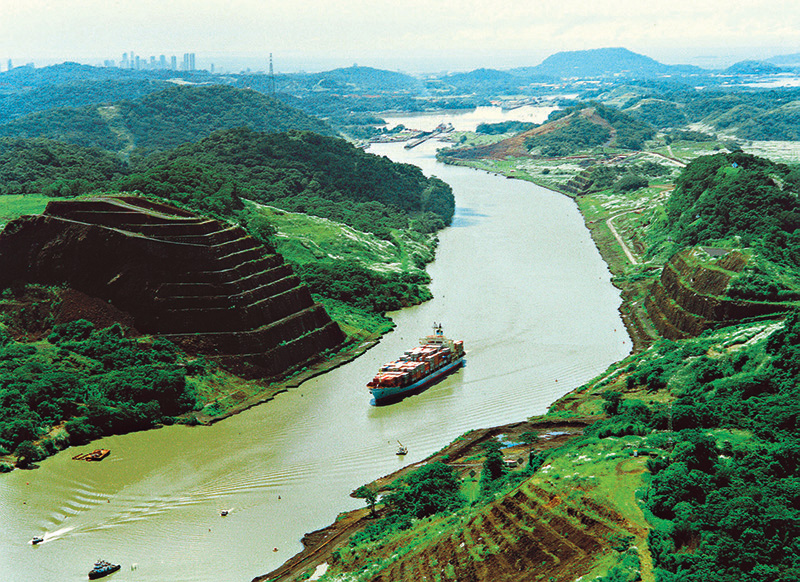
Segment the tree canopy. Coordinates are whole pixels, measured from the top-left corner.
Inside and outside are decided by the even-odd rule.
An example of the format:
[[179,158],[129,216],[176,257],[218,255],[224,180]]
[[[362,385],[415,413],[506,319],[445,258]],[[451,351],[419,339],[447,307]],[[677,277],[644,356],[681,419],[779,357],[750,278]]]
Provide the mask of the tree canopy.
[[435,178],[426,178],[416,166],[393,163],[387,158],[369,154],[342,140],[308,132],[293,131],[279,134],[259,133],[243,127],[219,132],[197,143],[185,145],[168,152],[150,157],[140,165],[142,171],[118,182],[115,187],[126,189],[138,183],[145,194],[151,186],[165,192],[165,182],[183,180],[184,167],[201,165],[219,177],[235,182],[247,198],[288,210],[308,213],[346,223],[360,230],[388,236],[390,228],[407,228],[412,216],[431,215],[438,220],[435,230],[451,222],[455,205],[450,186]]
[[[55,425],[64,422],[70,444],[80,444],[106,434],[148,428],[159,422],[171,422],[171,418],[191,410],[196,406],[195,395],[186,382],[187,375],[200,371],[202,367],[187,361],[174,345],[164,339],[154,339],[147,342],[126,338],[123,328],[118,325],[100,330],[84,319],[55,326],[47,341],[31,345],[5,338],[0,355],[0,451],[7,453],[15,451],[24,443],[37,440]],[[23,453],[30,459],[36,460],[43,453],[33,454],[27,444]]]
[[798,195],[800,184],[798,170],[741,152],[699,157],[691,162],[676,180],[676,188],[665,206],[670,236],[681,246],[688,246],[733,236],[741,236],[744,242],[759,247],[769,258],[800,267],[800,202]]
[[33,138],[42,137],[88,147],[98,147],[117,152],[132,145],[139,155],[168,149],[204,138],[218,130],[240,127],[248,127],[259,132],[284,132],[292,129],[307,130],[326,135],[334,135],[335,131],[325,122],[273,98],[249,89],[239,89],[225,85],[174,85],[161,91],[147,94],[137,99],[117,101],[106,105],[102,110],[96,105],[59,107],[20,117],[0,125],[0,136]]
[[0,138],[0,194],[17,194],[40,193],[53,196],[76,196],[106,186],[113,179],[127,172],[127,168],[116,156],[100,149],[75,146],[52,140],[39,139]]
[[732,580],[787,581],[797,579],[800,574],[800,496],[800,439],[800,408],[797,403],[800,396],[800,315],[793,313],[768,337],[743,344],[741,349],[727,353],[711,353],[708,348],[720,340],[698,338],[689,343],[663,341],[628,371],[628,386],[653,391],[668,387],[676,398],[671,405],[650,401],[610,398],[603,410],[610,416],[594,425],[590,431],[597,436],[648,434],[647,440],[667,442],[664,432],[670,430],[671,450],[664,445],[661,456],[646,461],[652,477],[645,499],[648,508],[656,517],[648,542],[655,566],[656,580],[691,582],[725,582]]

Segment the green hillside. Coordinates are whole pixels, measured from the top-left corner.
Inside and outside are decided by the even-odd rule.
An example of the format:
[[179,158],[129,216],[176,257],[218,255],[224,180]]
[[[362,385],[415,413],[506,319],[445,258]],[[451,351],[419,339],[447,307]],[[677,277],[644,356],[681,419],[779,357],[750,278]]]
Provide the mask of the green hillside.
[[675,191],[665,205],[665,220],[654,227],[654,231],[670,239],[661,243],[677,248],[699,244],[722,244],[728,242],[753,248],[756,253],[794,273],[791,278],[800,284],[800,199],[800,170],[740,152],[699,157],[686,167],[676,181]]
[[193,168],[205,175],[211,172],[236,185],[240,196],[291,211],[304,212],[342,222],[386,238],[392,228],[412,228],[421,232],[434,232],[451,221],[454,210],[454,199],[449,186],[435,178],[426,178],[416,166],[394,163],[386,158],[369,154],[343,140],[308,132],[268,134],[242,128],[219,132],[197,143],[186,145],[148,159],[137,168],[137,172],[115,183],[118,189],[137,190],[181,200],[182,191],[178,186]]
[[80,107],[58,108],[25,116],[0,125],[0,136],[31,138],[41,137],[88,147],[98,147],[116,152],[135,150],[139,156],[154,151],[169,149],[185,143],[199,140],[218,130],[239,127],[248,127],[256,131],[269,132],[283,132],[291,129],[313,131],[326,135],[335,134],[329,125],[318,119],[255,91],[220,85],[200,86],[183,85],[171,87],[132,101],[121,101],[101,107],[90,105]]
[[72,196],[84,193],[106,185],[109,181],[127,172],[126,166],[114,155],[106,151],[95,148],[88,148],[51,140],[38,138],[34,139],[0,138],[0,195],[39,193],[56,196]]
[[25,87],[4,95],[0,90],[0,123],[5,123],[29,114],[65,107],[76,108],[93,104],[99,105],[117,102],[121,100],[133,100],[154,92],[162,90],[171,85],[167,81],[151,79],[130,79],[110,80],[71,80],[62,84],[37,87]]
[[[421,572],[430,579],[487,581],[570,581],[725,582],[732,580],[788,581],[798,578],[800,519],[796,488],[800,475],[800,442],[797,437],[800,360],[800,321],[793,315],[785,320],[730,327],[678,342],[662,341],[645,352],[628,358],[552,405],[548,414],[522,423],[478,431],[478,441],[468,432],[405,477],[402,472],[359,489],[353,494],[368,501],[383,493],[375,509],[380,519],[365,519],[326,547],[311,546],[316,563],[327,560],[330,567],[321,580],[399,580]],[[271,581],[303,580],[311,571],[289,570]]]
[[77,108],[67,107],[57,108],[24,116],[12,121],[0,125],[0,137],[31,139],[42,138],[87,147],[99,148],[113,152],[121,151],[127,145],[124,139],[113,130],[102,116],[96,106],[86,106]]
[[[169,86],[168,77],[183,77],[185,73],[172,71],[144,71],[107,67],[96,67],[69,62],[41,68],[19,67],[0,73],[0,124],[25,115],[61,107],[79,107],[90,104],[108,104],[124,99],[136,99],[152,92],[161,90]],[[193,77],[202,76],[198,71]]]
[[334,131],[324,122],[258,92],[221,85],[205,86],[175,86],[158,93],[151,94],[138,100],[119,104],[119,114],[124,124],[132,134],[137,147],[146,150],[163,150],[206,137],[217,130],[241,127],[247,127],[255,131],[272,133],[293,130],[308,130],[324,135],[334,135]]
[[638,81],[605,90],[596,97],[603,104],[623,107],[626,113],[660,128],[686,128],[692,124],[699,124],[741,139],[752,140],[799,140],[798,109],[800,105],[800,89],[788,88],[770,90],[722,91],[712,88],[696,89],[661,81]]

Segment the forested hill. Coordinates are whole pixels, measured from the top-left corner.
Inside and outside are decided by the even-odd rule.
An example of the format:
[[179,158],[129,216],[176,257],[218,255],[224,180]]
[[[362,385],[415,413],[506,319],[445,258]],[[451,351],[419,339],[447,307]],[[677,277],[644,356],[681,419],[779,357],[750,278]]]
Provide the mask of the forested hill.
[[117,156],[96,148],[87,148],[45,139],[0,138],[0,195],[41,193],[46,195],[61,196],[73,196],[104,187],[112,180],[130,171]]
[[99,147],[113,151],[132,151],[136,149],[140,154],[172,148],[185,143],[199,140],[218,130],[244,126],[260,132],[283,132],[291,129],[308,130],[327,135],[334,135],[334,130],[325,122],[255,91],[218,85],[208,86],[173,86],[133,101],[121,101],[107,107],[87,106],[76,108],[59,108],[22,117],[0,126],[0,136],[33,138],[42,137],[83,146]]
[[110,103],[126,99],[137,99],[145,95],[162,90],[172,84],[162,80],[133,78],[117,80],[112,79],[100,80],[74,80],[55,85],[48,85],[40,87],[26,87],[6,93],[0,92],[0,123],[6,123],[23,116],[51,109],[65,107],[82,107],[86,105]]
[[676,187],[665,208],[669,235],[676,245],[689,246],[739,237],[744,244],[757,248],[765,257],[794,269],[800,268],[800,170],[740,152],[700,157],[689,164],[676,182]]
[[[90,104],[106,104],[125,99],[136,99],[150,93],[162,90],[170,84],[167,80],[166,72],[139,71],[106,67],[94,67],[71,62],[41,68],[19,67],[0,73],[0,123],[5,123],[22,116],[58,107],[79,107]],[[168,71],[175,77],[183,73]]]
[[[585,102],[551,113],[546,123],[534,127],[526,126],[500,125],[501,129],[521,132],[502,140],[489,144],[440,151],[439,156],[443,159],[465,159],[533,156],[557,157],[573,155],[577,152],[603,145],[628,149],[641,149],[646,141],[654,136],[655,131],[652,126],[616,109],[594,102]],[[480,127],[480,132],[485,133],[493,130],[485,125]]]
[[540,65],[514,70],[518,74],[546,76],[560,78],[618,76],[645,78],[668,74],[692,73],[703,72],[699,67],[684,65],[665,65],[651,58],[620,47],[558,52],[548,57]]
[[416,166],[394,163],[386,158],[369,154],[342,140],[309,132],[263,133],[244,128],[218,131],[198,142],[123,164],[116,156],[95,148],[86,148],[45,139],[0,138],[0,194],[21,194],[38,193],[68,197],[98,191],[138,191],[183,203],[203,212],[230,218],[233,210],[242,208],[241,197],[289,210],[303,212],[345,223],[355,228],[387,238],[392,230],[410,228],[423,233],[434,232],[452,221],[455,199],[449,186],[437,178],[426,178]]
[[133,102],[119,104],[120,115],[134,136],[138,147],[146,149],[165,149],[203,138],[218,130],[244,126],[259,132],[284,132],[290,130],[308,130],[324,135],[335,135],[333,129],[325,122],[284,104],[277,100],[252,90],[235,88],[221,85],[207,86],[176,86]]
[[411,227],[424,232],[432,232],[451,222],[454,210],[454,199],[450,186],[435,178],[426,178],[416,166],[394,163],[386,158],[366,153],[343,140],[308,132],[294,132],[275,134],[257,133],[245,127],[219,132],[197,143],[186,145],[148,159],[135,174],[117,181],[116,187],[125,190],[135,190],[172,198],[181,193],[188,193],[203,178],[212,174],[230,182],[242,196],[288,210],[308,213],[346,223],[360,230],[388,236],[390,229]]
[[[423,83],[418,79],[402,73],[354,65],[354,67],[340,68],[329,71],[309,74],[301,73],[287,75],[277,79],[282,91],[287,91],[296,95],[303,95],[310,92],[317,92],[321,90],[343,94],[394,94],[398,93],[417,94],[423,90]],[[248,83],[263,81],[269,82],[269,77],[259,76],[255,78],[246,78]]]

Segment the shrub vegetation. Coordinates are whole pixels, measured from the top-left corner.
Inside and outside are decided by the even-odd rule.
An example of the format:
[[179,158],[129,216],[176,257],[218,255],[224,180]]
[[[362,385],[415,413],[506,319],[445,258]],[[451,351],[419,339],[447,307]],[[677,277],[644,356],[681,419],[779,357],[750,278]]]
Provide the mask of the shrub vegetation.
[[53,426],[64,424],[70,444],[80,444],[103,435],[150,428],[159,423],[174,422],[175,416],[191,411],[196,405],[194,393],[186,382],[187,376],[203,372],[203,366],[188,360],[169,342],[163,339],[141,340],[127,338],[122,327],[115,325],[106,329],[97,329],[87,320],[77,320],[66,324],[56,325],[47,340],[33,345],[16,342],[6,335],[0,347],[0,448],[3,453],[17,452],[35,461],[41,454],[33,454],[28,444],[44,437]]

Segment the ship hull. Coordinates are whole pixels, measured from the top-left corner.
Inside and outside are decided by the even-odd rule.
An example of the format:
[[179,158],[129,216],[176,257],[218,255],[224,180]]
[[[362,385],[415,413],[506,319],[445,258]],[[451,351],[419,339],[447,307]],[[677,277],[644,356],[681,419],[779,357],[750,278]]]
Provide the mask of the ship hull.
[[373,397],[370,403],[374,405],[379,405],[387,403],[395,402],[406,396],[420,391],[439,381],[452,372],[464,365],[465,360],[465,356],[461,356],[456,360],[445,365],[423,378],[413,383],[406,386],[394,386],[390,387],[382,386],[376,386],[369,388]]
[[89,579],[96,579],[104,577],[113,573],[121,569],[121,565],[113,565],[107,568],[99,569],[90,571],[88,575]]

